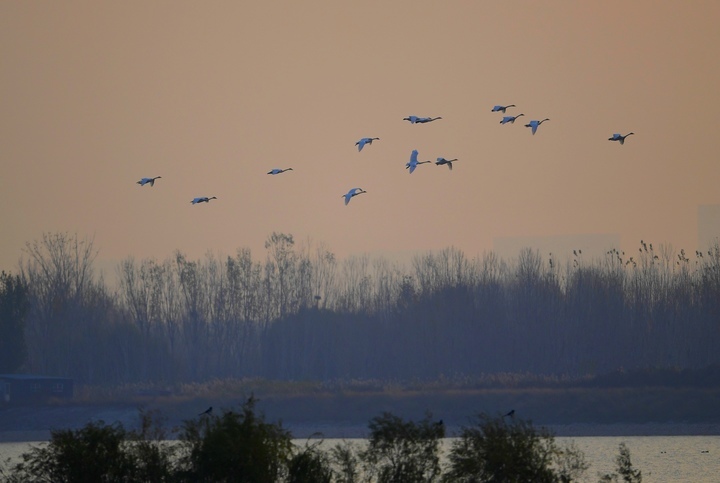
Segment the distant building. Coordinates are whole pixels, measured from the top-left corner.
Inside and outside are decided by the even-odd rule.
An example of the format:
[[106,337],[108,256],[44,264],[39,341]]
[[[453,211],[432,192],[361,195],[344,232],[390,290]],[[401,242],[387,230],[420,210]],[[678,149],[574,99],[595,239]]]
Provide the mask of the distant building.
[[542,257],[547,258],[551,252],[556,260],[571,259],[578,253],[584,260],[589,261],[602,257],[612,248],[620,249],[620,237],[616,234],[579,234],[575,235],[540,236],[536,237],[499,237],[493,239],[493,252],[500,257],[508,261],[516,259],[521,251],[528,248],[534,251],[538,251]]
[[23,374],[0,374],[0,405],[8,405],[43,404],[48,402],[51,398],[70,399],[73,397],[73,380],[65,378]]
[[700,205],[698,208],[698,249],[704,252],[711,246],[718,242],[720,235],[720,205]]

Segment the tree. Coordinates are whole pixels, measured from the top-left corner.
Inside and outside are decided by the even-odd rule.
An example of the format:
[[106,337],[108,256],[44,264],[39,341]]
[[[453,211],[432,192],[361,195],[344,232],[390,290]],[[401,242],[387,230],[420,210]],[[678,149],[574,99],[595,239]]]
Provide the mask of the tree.
[[27,352],[24,333],[25,325],[25,318],[29,308],[28,287],[19,276],[13,276],[3,271],[0,275],[0,373],[11,373],[17,371],[26,360]]
[[322,443],[322,439],[312,444],[308,441],[302,449],[292,456],[288,464],[288,483],[331,483],[333,474],[327,454],[319,450],[318,446]]
[[180,475],[182,481],[203,482],[221,482],[272,483],[281,480],[292,450],[291,434],[279,424],[266,423],[262,414],[256,413],[255,405],[257,401],[252,395],[243,405],[241,412],[226,410],[220,416],[205,415],[185,423],[181,438],[185,453],[180,462],[184,467]]
[[599,482],[618,482],[620,476],[623,482],[630,483],[642,483],[642,475],[640,470],[633,467],[630,456],[630,452],[624,442],[621,442],[619,446],[619,453],[616,457],[616,472],[609,474],[602,475]]
[[560,481],[558,477],[551,467],[554,456],[557,452],[553,436],[545,429],[535,429],[530,422],[514,417],[491,417],[483,413],[478,416],[476,426],[463,428],[459,439],[453,443],[449,456],[450,466],[444,481],[453,482],[533,482],[539,483]]
[[[106,425],[103,421],[91,422],[78,430],[51,430],[51,439],[46,446],[34,446],[27,452],[21,455],[22,461],[10,468],[6,482],[32,482],[83,483],[133,481],[157,482],[159,483],[173,481],[173,465],[175,446],[166,441],[161,419],[156,413],[148,413],[140,411],[141,431],[137,432],[127,431],[121,423]],[[5,476],[1,470],[0,476]]]
[[439,442],[445,435],[444,425],[440,422],[432,421],[430,413],[420,422],[407,421],[386,411],[380,416],[372,419],[369,424],[370,434],[368,448],[360,454],[368,473],[376,473],[378,483],[399,483],[430,482],[438,480],[441,471],[439,460]]
[[330,455],[333,466],[333,474],[337,483],[355,483],[359,481],[360,476],[358,468],[359,459],[357,451],[351,443],[345,441],[337,444],[330,450]]

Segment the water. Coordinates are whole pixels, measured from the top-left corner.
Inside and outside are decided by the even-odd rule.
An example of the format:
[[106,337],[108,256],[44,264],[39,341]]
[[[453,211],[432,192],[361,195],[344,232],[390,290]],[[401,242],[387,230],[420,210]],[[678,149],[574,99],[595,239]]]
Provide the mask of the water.
[[[623,441],[630,451],[631,458],[634,468],[642,470],[643,482],[671,482],[716,483],[720,482],[720,436],[584,436],[582,437],[555,437],[556,442],[561,446],[573,442],[577,448],[584,452],[586,460],[590,465],[582,481],[598,482],[598,473],[608,473],[614,471],[619,444]],[[30,446],[42,443],[0,443],[0,461],[4,462],[8,458],[18,462],[21,454],[28,451]],[[344,440],[338,439],[325,439],[322,444],[322,448],[330,448]],[[445,439],[443,446],[444,450],[449,450],[452,439]],[[361,446],[365,440],[359,439],[345,440]],[[294,440],[299,445],[304,445],[307,440]]]

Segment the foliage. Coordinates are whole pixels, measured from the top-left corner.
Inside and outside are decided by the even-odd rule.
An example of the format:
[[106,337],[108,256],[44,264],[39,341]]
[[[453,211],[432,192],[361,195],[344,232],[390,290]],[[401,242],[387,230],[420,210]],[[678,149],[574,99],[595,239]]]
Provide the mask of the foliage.
[[[448,482],[548,482],[565,481],[552,468],[553,461],[558,452],[553,436],[546,429],[535,429],[530,422],[513,416],[493,417],[483,413],[478,416],[475,427],[464,427],[458,440],[453,443],[451,452],[448,457],[450,465],[443,478]],[[570,477],[571,473],[567,471],[564,476]]]
[[[180,444],[167,441],[162,418],[157,412],[140,411],[140,429],[128,432],[121,424],[107,425],[101,421],[89,423],[79,430],[53,430],[50,443],[31,448],[16,465],[0,464],[0,481],[8,483],[43,482],[221,482],[356,483],[362,481],[405,483],[442,481],[451,482],[538,482],[566,483],[579,480],[588,466],[581,451],[572,445],[562,449],[556,446],[552,435],[545,429],[535,429],[530,422],[510,417],[491,417],[480,413],[475,427],[464,428],[458,440],[454,442],[448,457],[449,464],[443,474],[439,461],[439,443],[445,432],[442,422],[433,421],[430,415],[417,422],[407,421],[387,412],[369,422],[370,435],[367,447],[362,451],[346,441],[326,451],[320,450],[321,440],[298,447],[292,446],[290,433],[277,424],[268,424],[255,409],[256,400],[251,396],[237,413],[227,409],[218,416],[203,414],[185,423]],[[616,460],[617,472],[601,476],[601,481],[641,483],[641,472],[633,468],[629,451],[623,442]]]
[[323,440],[310,444],[309,440],[304,447],[293,455],[288,464],[288,483],[331,483],[333,477],[333,473],[328,455],[317,448]]
[[642,471],[634,468],[631,461],[630,452],[624,442],[621,442],[619,446],[619,454],[615,457],[616,467],[616,472],[608,474],[602,475],[599,482],[615,482],[622,481],[628,483],[642,483]]
[[14,276],[3,271],[0,275],[0,373],[12,373],[19,369],[25,361],[27,354],[24,332],[25,326],[25,318],[29,308],[28,287],[18,275]]
[[447,375],[518,374],[583,376],[643,368],[697,368],[720,364],[718,321],[720,317],[720,245],[694,256],[642,242],[638,252],[631,255],[612,249],[599,259],[585,260],[580,252],[565,258],[524,249],[514,260],[502,260],[492,253],[470,259],[454,247],[416,256],[408,267],[365,255],[339,261],[324,245],[300,244],[290,234],[274,233],[267,239],[265,256],[259,259],[244,248],[231,257],[209,255],[195,261],[178,252],[164,260],[124,260],[118,268],[119,290],[114,293],[92,275],[96,252],[91,241],[59,232],[27,244],[20,277],[28,292],[29,309],[25,318],[28,371],[73,378],[80,384],[191,383],[213,379],[246,378],[331,381],[340,379],[429,380]]
[[359,457],[356,450],[352,444],[345,441],[335,445],[330,451],[330,456],[333,466],[333,473],[336,483],[355,483],[359,481],[360,474],[359,471]]
[[262,414],[255,412],[256,399],[251,396],[243,405],[240,412],[225,410],[219,415],[203,415],[198,419],[185,422],[181,436],[184,452],[181,462],[183,469],[180,473],[184,481],[201,482],[222,482],[273,483],[281,479],[292,451],[291,434],[279,424],[266,423]]
[[141,424],[142,430],[138,433],[128,431],[120,424],[106,425],[103,421],[91,422],[79,430],[52,430],[49,444],[31,447],[30,451],[22,455],[22,461],[10,469],[8,482],[100,482],[131,481],[162,482],[171,481],[173,452],[173,447],[164,440],[164,432],[157,426],[158,422],[151,414],[141,412]]
[[369,422],[370,435],[367,449],[360,454],[365,466],[366,473],[377,476],[378,483],[407,483],[436,481],[441,473],[439,461],[439,442],[445,435],[445,429],[442,422],[433,421],[430,414],[418,422],[407,421],[386,411],[380,416],[374,418]]
[[590,466],[585,459],[584,453],[576,447],[574,443],[570,443],[566,447],[557,449],[554,460],[554,468],[558,478],[561,483],[568,483],[574,481],[578,481]]

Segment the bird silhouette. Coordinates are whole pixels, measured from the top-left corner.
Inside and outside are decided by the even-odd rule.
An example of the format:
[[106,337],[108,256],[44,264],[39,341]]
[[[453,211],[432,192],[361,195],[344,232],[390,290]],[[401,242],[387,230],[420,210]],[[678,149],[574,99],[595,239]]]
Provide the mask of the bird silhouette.
[[515,414],[515,410],[513,409],[512,408],[509,412],[504,415],[503,414],[503,418],[505,417],[509,417],[513,418]]
[[210,415],[213,409],[213,408],[211,405],[210,407],[198,415],[198,416],[209,415]]
[[620,145],[624,145],[625,139],[627,137],[631,135],[634,135],[634,131],[624,135],[624,136],[618,133],[613,134],[612,137],[608,138],[609,141],[619,141]]
[[549,120],[551,119],[546,118],[540,121],[536,120],[531,120],[527,125],[526,123],[525,127],[531,127],[533,136],[536,132],[538,127],[544,122]]
[[419,164],[431,163],[431,160],[419,162],[417,159],[418,155],[418,151],[417,150],[413,150],[411,154],[411,156],[410,161],[405,165],[406,169],[410,168],[409,169],[409,173],[413,173],[413,172]]
[[375,137],[364,137],[354,144],[358,146],[358,151],[360,152],[366,144],[367,144],[371,145],[374,140],[378,140],[381,138]]
[[140,180],[136,183],[142,186],[149,184],[152,188],[154,185],[155,180],[161,178],[161,176],[156,176],[158,177],[147,178],[147,177]]
[[191,202],[192,204],[205,203],[209,203],[209,201],[213,199],[218,199],[214,196],[209,198],[207,197],[198,197],[194,198]]
[[345,194],[341,196],[345,198],[345,205],[349,205],[348,204],[353,197],[358,195],[361,194],[366,193],[366,191],[360,188],[354,188],[350,190]]
[[504,106],[500,105],[496,105],[492,108],[491,112],[500,112],[505,113],[507,108],[512,107],[516,107],[515,105],[511,104],[509,105]]
[[438,157],[435,163],[435,164],[439,166],[443,165],[447,165],[450,171],[453,169],[452,162],[459,160],[457,158],[448,160],[442,157]]
[[291,168],[281,169],[275,168],[270,171],[266,174],[272,175],[276,175],[290,170],[293,170],[293,168]]
[[515,116],[504,116],[500,122],[500,124],[513,123],[514,123],[517,118],[525,115],[522,113]]
[[437,120],[442,119],[442,117],[434,117],[436,118],[427,117],[409,116],[405,118],[402,119],[408,121],[412,124],[421,123],[428,123]]

